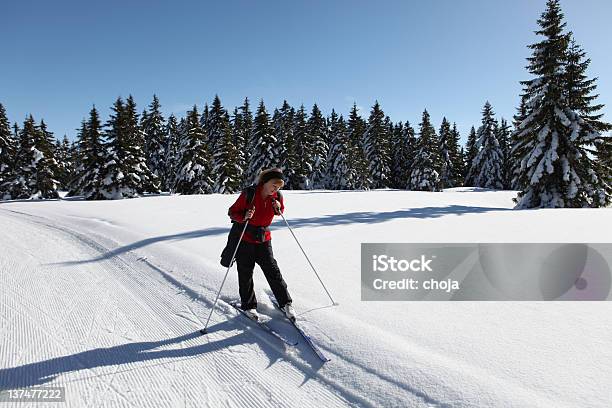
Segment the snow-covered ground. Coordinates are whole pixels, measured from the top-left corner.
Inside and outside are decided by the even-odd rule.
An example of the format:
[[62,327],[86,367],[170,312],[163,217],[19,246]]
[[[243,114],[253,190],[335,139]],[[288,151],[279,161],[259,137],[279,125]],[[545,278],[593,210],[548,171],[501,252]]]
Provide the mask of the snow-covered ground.
[[[238,297],[235,266],[230,273],[207,336],[198,335],[226,270],[217,263],[229,229],[227,210],[237,195],[155,196],[127,200],[88,202],[74,200],[5,202],[0,204],[0,389],[40,385],[64,385],[69,406],[266,407],[320,406],[433,407],[610,407],[612,403],[612,302],[360,302],[360,243],[365,242],[612,242],[612,209],[550,209],[511,211],[513,191],[486,191],[464,188],[435,193],[388,190],[370,191],[284,191],[287,218],[338,305],[333,307],[281,218],[273,224],[273,247],[303,325],[331,361],[322,365],[303,341],[295,348],[288,347],[246,321],[226,303]],[[300,338],[272,307],[269,288],[258,267],[255,280],[261,312],[274,317],[270,324],[289,337]]]

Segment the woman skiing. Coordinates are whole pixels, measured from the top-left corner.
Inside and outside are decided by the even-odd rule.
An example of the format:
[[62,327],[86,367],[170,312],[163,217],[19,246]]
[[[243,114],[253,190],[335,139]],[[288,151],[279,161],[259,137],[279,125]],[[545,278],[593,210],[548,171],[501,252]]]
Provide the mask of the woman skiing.
[[256,263],[260,266],[281,309],[290,320],[295,320],[295,312],[292,305],[292,299],[287,290],[287,285],[283,278],[277,262],[274,258],[271,243],[271,234],[268,227],[275,216],[284,212],[284,204],[282,196],[278,190],[284,186],[283,174],[279,167],[263,170],[259,175],[256,184],[242,191],[235,203],[231,206],[228,213],[234,222],[241,223],[249,221],[236,254],[241,307],[252,319],[257,320],[259,316],[256,309],[257,305],[253,281],[253,272]]

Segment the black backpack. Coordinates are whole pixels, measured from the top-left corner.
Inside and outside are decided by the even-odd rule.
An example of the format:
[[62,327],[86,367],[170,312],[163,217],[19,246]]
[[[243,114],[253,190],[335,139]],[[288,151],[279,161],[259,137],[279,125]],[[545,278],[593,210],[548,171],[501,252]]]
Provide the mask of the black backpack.
[[[226,245],[221,254],[220,264],[225,267],[230,267],[233,262],[232,256],[240,238],[244,224],[236,221],[232,220],[232,226],[229,232]],[[259,227],[248,225],[246,229],[262,242],[265,238],[265,233],[268,229],[268,227]],[[245,188],[242,192],[246,192],[246,198],[248,205],[252,204],[257,186],[258,185],[254,184]],[[277,197],[279,201],[282,199],[282,195],[280,191],[277,191]],[[230,209],[227,215],[231,215]]]

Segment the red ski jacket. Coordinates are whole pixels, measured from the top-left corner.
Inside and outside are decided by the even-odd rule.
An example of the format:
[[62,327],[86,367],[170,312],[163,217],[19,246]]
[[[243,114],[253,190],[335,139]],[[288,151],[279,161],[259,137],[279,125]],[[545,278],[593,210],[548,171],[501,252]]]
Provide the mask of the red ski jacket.
[[[284,213],[284,202],[281,194],[280,200],[276,192],[264,199],[261,195],[262,185],[258,185],[252,203],[255,207],[255,211],[248,225],[267,227],[271,224],[275,214],[272,205],[272,200],[278,200],[280,203],[280,212]],[[246,212],[250,206],[247,202],[246,192],[244,190],[233,205],[229,209],[230,218],[235,221],[242,223]],[[248,230],[244,232],[243,240],[252,243],[259,243]],[[265,233],[265,238],[264,242],[271,240],[271,234],[268,229]]]

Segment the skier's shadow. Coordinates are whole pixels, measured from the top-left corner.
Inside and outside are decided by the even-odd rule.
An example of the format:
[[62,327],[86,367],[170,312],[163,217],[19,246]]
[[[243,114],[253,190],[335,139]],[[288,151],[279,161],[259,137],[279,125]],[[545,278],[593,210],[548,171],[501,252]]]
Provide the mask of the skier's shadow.
[[[163,359],[172,359],[167,363],[176,363],[177,359],[187,359],[230,347],[252,343],[258,343],[271,360],[271,364],[282,356],[278,351],[264,345],[247,331],[241,331],[234,335],[217,341],[209,341],[198,330],[178,337],[156,341],[148,341],[123,344],[106,348],[98,348],[74,354],[9,368],[0,368],[0,390],[24,388],[48,383],[60,375],[66,373],[108,366],[121,366],[131,363],[138,363]],[[226,321],[209,327],[208,334],[217,331],[235,331],[235,322]],[[166,348],[173,345],[179,346],[174,348]],[[129,371],[136,368],[130,368],[122,371]],[[164,346],[162,350],[154,350]]]

